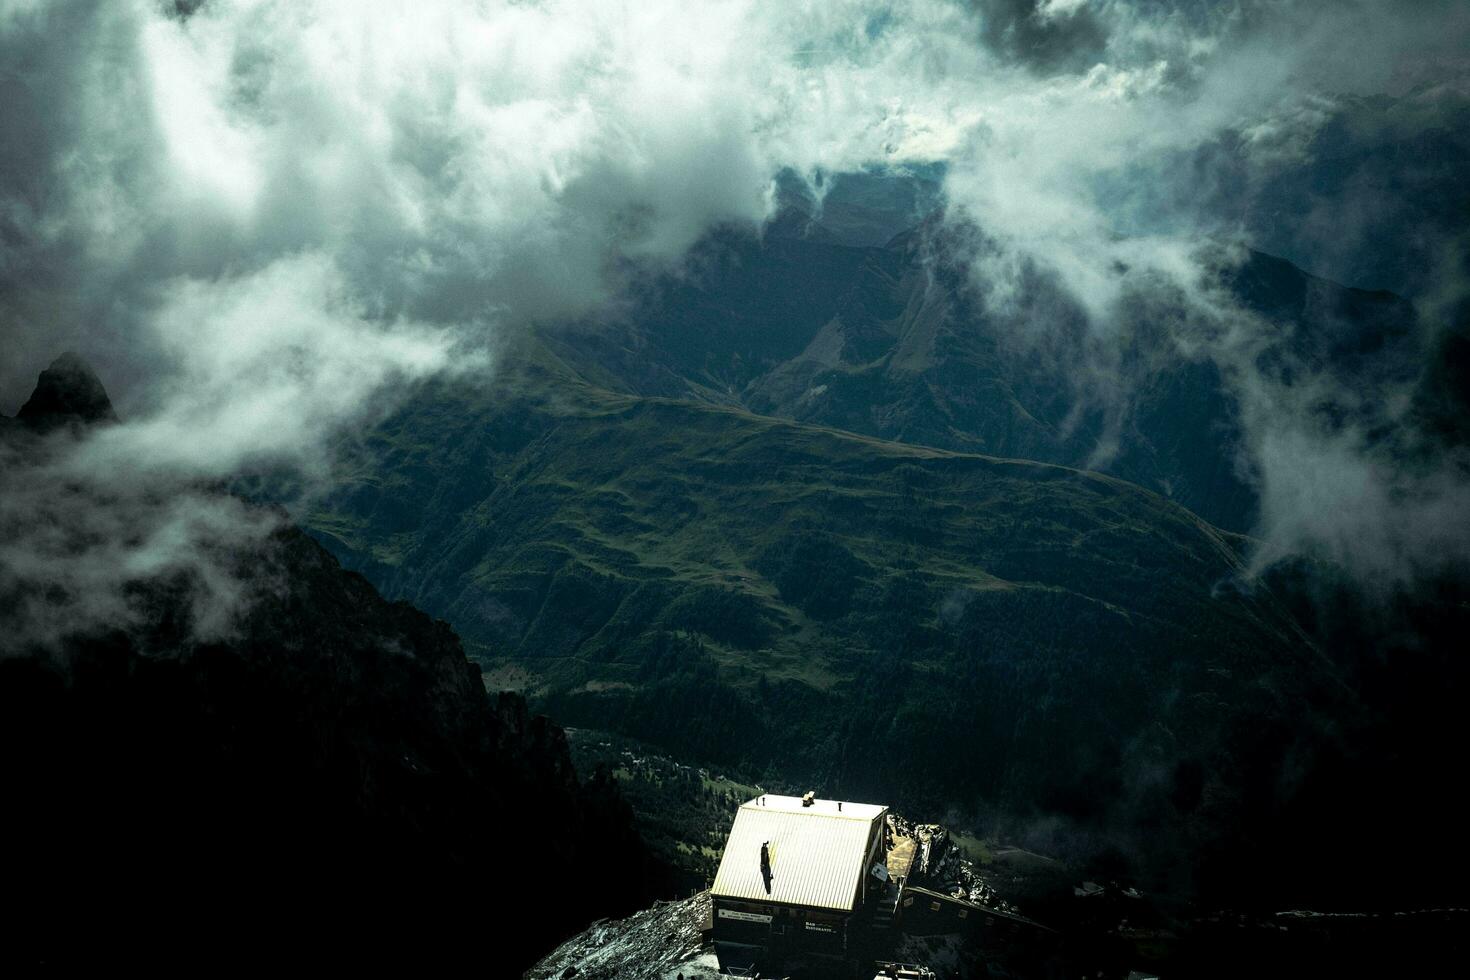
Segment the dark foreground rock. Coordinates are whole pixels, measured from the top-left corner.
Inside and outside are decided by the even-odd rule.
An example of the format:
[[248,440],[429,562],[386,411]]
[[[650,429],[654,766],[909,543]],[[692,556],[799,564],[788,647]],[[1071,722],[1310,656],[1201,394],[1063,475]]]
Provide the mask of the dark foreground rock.
[[583,980],[610,980],[617,977],[632,980],[704,980],[720,976],[713,950],[705,944],[702,931],[711,913],[710,893],[703,891],[681,901],[663,902],[621,921],[599,921],[536,963],[525,975],[528,980],[549,980],[574,977]]
[[[274,532],[240,540],[214,565],[247,600],[227,630],[199,631],[199,586],[184,572],[152,571],[125,583],[127,623],[80,623],[38,639],[25,631],[41,604],[67,604],[76,576],[51,585],[39,571],[0,576],[0,830],[5,845],[1,969],[158,966],[213,971],[243,964],[471,966],[493,976],[510,976],[597,916],[625,914],[652,900],[657,876],[610,778],[578,779],[562,731],[513,695],[491,699],[452,630],[403,602],[390,602],[277,514]],[[108,507],[109,496],[97,493],[87,506]],[[11,486],[24,486],[26,472],[10,472]]]

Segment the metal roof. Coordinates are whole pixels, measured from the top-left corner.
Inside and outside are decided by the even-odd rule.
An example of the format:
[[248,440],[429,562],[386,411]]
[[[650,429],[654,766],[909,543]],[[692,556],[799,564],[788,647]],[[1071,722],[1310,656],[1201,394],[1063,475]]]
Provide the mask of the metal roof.
[[[768,795],[744,803],[737,812],[712,889],[713,896],[840,910],[853,910],[861,876],[867,872],[866,856],[875,821],[887,811],[885,806],[843,802],[839,812],[837,801],[817,800],[812,807],[803,807],[799,798]],[[760,850],[764,842],[769,842],[771,876],[769,892],[762,872]]]

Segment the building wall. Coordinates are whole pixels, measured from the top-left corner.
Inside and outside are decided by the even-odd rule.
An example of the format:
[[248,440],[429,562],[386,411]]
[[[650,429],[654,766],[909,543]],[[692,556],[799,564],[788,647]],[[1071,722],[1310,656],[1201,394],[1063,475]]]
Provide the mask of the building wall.
[[714,922],[713,937],[721,965],[744,965],[749,962],[766,963],[786,962],[795,958],[843,959],[847,955],[851,914],[762,903],[738,902],[716,897],[714,901]]

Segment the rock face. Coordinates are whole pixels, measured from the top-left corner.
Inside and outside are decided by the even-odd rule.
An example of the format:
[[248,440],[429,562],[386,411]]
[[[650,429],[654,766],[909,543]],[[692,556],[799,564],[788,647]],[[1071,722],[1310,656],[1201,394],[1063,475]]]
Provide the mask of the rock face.
[[[0,959],[21,967],[156,963],[207,969],[246,962],[499,964],[492,975],[509,975],[598,915],[627,913],[651,900],[655,874],[610,779],[576,777],[562,731],[511,695],[492,701],[452,630],[403,602],[388,602],[300,531],[286,524],[229,565],[249,603],[231,633],[202,640],[191,627],[190,582],[182,576],[142,575],[129,585],[137,618],[126,626],[79,630],[43,647],[17,643],[13,603],[0,602],[0,772],[8,895],[19,900]],[[89,392],[77,362],[62,359],[48,371],[27,412],[43,428],[71,419],[111,417],[104,393]]]
[[39,377],[37,385],[29,400],[21,408],[15,418],[33,430],[46,432],[63,426],[117,421],[117,417],[106,391],[90,366],[75,353],[61,354]]
[[712,980],[720,975],[714,953],[704,945],[701,931],[712,910],[707,890],[682,901],[664,902],[621,921],[599,921],[539,961],[525,975],[528,980],[559,980],[572,977],[588,980],[678,980]]

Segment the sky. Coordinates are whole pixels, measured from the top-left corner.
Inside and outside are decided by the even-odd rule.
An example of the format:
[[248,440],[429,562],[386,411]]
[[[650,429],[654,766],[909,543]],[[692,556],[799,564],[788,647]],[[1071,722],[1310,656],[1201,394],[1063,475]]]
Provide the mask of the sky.
[[[976,291],[1003,305],[1037,268],[1061,283],[1105,341],[1138,293],[1162,283],[1195,321],[1213,325],[1179,341],[1222,365],[1242,405],[1248,459],[1262,492],[1260,563],[1310,550],[1370,576],[1405,583],[1470,554],[1464,450],[1428,444],[1409,413],[1403,383],[1361,390],[1328,375],[1284,380],[1253,365],[1263,326],[1201,283],[1201,249],[1260,247],[1349,285],[1399,290],[1421,310],[1426,349],[1464,314],[1466,200],[1454,176],[1470,99],[1470,7],[1458,2],[1095,0],[564,1],[0,0],[0,412],[13,413],[56,353],[76,349],[96,366],[125,421],[9,487],[12,500],[49,500],[48,481],[125,487],[135,503],[261,464],[317,471],[333,438],[386,412],[417,380],[457,371],[492,381],[496,346],[508,330],[588,313],[618,298],[628,268],[675,269],[699,238],[722,225],[758,230],[773,215],[775,178],[940,163],[946,221],[980,230],[986,247],[971,257]],[[147,560],[194,562],[199,539],[225,534],[229,521],[188,521],[145,508]],[[1372,405],[1371,423],[1324,426],[1312,408],[1326,398]],[[12,567],[49,567],[24,543],[8,552]],[[0,510],[11,528],[31,523],[30,503]]]

